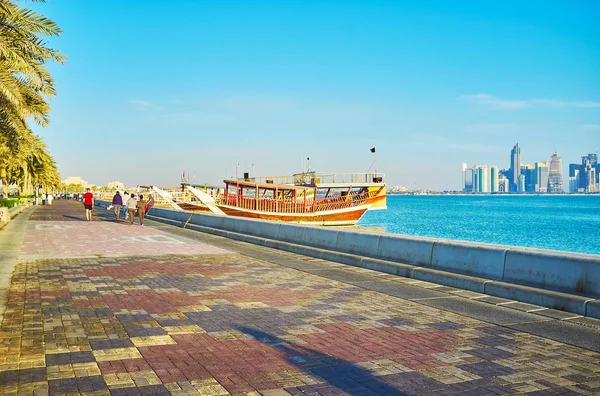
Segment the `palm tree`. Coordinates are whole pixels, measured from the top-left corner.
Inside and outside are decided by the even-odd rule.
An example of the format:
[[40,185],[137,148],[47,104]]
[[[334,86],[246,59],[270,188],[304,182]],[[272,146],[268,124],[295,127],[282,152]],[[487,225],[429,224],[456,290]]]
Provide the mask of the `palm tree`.
[[48,126],[50,107],[45,99],[56,94],[53,80],[44,63],[50,61],[63,62],[65,58],[57,51],[48,47],[41,36],[58,36],[62,31],[54,22],[29,9],[19,7],[14,0],[0,0],[0,176],[4,192],[8,194],[9,172],[10,168],[14,172],[18,158],[28,157],[24,152],[30,148],[27,143],[33,135],[27,121],[31,118],[41,126]]
[[[25,162],[23,169],[25,177],[22,181],[24,187],[29,188],[34,186],[41,185],[47,188],[54,188],[60,183],[60,179],[55,162],[49,153],[46,145],[39,136],[34,136],[32,143],[31,151]],[[27,179],[27,175],[31,175],[31,179]]]

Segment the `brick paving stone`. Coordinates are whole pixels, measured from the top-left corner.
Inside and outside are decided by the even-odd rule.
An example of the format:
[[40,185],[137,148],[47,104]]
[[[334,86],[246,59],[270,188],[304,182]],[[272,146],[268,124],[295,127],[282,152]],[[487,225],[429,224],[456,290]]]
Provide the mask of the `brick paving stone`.
[[[79,204],[70,212],[62,207],[37,210],[30,224],[13,277],[6,311],[0,330],[0,394],[101,394],[122,395],[145,394],[216,395],[239,394],[274,396],[285,395],[487,395],[527,393],[541,395],[600,393],[600,354],[320,277],[182,238],[148,227],[132,227],[121,223],[98,220],[88,223],[80,221]],[[317,260],[319,266],[342,267]]]

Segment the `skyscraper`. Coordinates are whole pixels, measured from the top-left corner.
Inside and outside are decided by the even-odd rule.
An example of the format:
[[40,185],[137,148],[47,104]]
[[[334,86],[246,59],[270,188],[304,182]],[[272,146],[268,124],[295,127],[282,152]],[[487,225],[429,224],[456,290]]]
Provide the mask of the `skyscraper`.
[[[476,192],[475,187],[475,181],[476,183],[474,172],[474,168],[472,167],[470,168],[465,168],[463,172],[463,191],[466,192]],[[463,164],[464,168],[466,164]]]
[[480,165],[479,168],[479,177],[480,181],[479,188],[479,192],[490,192],[489,181],[489,174],[488,167],[485,165]]
[[591,154],[582,157],[582,163],[579,174],[580,180],[579,187],[582,188],[586,192],[597,192],[597,176],[596,172],[597,166],[597,154]]
[[551,157],[549,172],[548,185],[548,193],[563,193],[564,191],[562,176],[562,164],[561,157],[558,156],[556,151]]
[[592,153],[581,157],[581,164],[569,164],[569,192],[596,192],[600,191],[600,180],[599,176],[600,170],[600,164],[598,164],[598,153]]
[[510,172],[510,191],[518,191],[518,180],[521,173],[521,169],[520,148],[518,142],[511,151],[511,158],[510,165],[511,163]]
[[521,164],[521,170],[520,174],[525,177],[525,187],[524,192],[535,192],[535,186],[537,178],[535,172],[535,166],[528,164]]
[[519,192],[521,193],[526,191],[526,185],[525,187],[526,179],[525,175],[521,174],[520,176],[519,174],[517,185],[517,192]]
[[537,162],[535,165],[535,172],[536,178],[534,191],[539,192],[548,192],[548,187],[549,169],[547,163],[548,162]]
[[495,165],[491,165],[493,166],[490,166],[490,182],[491,180],[490,190],[493,194],[499,191],[498,174],[498,169]]

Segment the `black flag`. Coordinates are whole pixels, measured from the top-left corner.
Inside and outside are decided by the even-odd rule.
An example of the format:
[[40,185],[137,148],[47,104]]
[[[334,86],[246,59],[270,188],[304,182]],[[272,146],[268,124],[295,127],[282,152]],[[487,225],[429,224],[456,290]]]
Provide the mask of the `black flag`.
[[375,147],[372,147],[370,150],[371,153],[375,153]]

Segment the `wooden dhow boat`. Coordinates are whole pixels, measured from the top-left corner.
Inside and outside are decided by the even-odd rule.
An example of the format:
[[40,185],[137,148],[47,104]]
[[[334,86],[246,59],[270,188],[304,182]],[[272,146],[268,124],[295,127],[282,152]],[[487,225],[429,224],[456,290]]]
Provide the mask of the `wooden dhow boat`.
[[369,197],[368,193],[353,193],[343,196],[329,196],[314,186],[299,186],[283,184],[261,183],[253,181],[225,180],[225,186],[224,193],[214,202],[214,206],[226,215],[231,216],[319,225],[355,225],[369,208],[371,204],[366,202]]
[[386,199],[387,193],[384,173],[371,172],[363,173],[335,173],[317,172],[310,170],[288,176],[266,176],[256,177],[251,180],[257,182],[283,184],[298,186],[316,187],[318,191],[323,192],[329,197],[364,194],[368,195],[365,203],[371,204],[369,210],[382,210],[387,209]]
[[250,178],[247,172],[242,179],[224,180],[225,187],[191,184],[182,179],[181,188],[161,188],[154,186],[140,186],[148,193],[154,193],[157,207],[169,207],[176,210],[180,210],[250,218],[320,225],[355,225],[367,210],[386,209],[386,187],[383,174],[379,173],[317,173],[309,171],[289,176],[271,176]]

